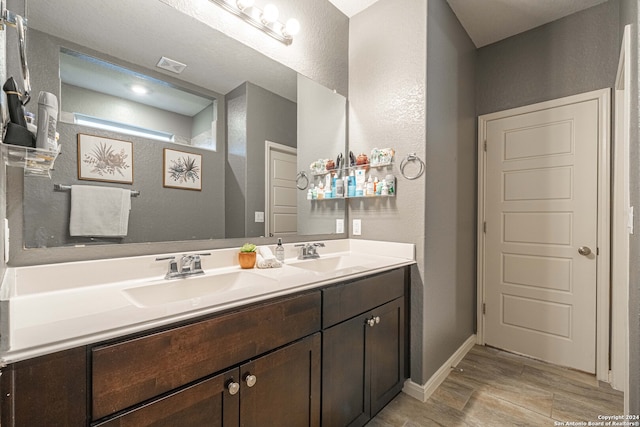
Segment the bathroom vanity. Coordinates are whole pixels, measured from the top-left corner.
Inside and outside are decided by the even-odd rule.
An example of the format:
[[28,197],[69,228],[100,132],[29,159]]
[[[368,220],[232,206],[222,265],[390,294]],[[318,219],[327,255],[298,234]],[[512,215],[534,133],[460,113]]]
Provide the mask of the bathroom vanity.
[[[344,252],[315,260],[286,264],[284,268],[263,272],[291,285],[257,300],[246,299],[235,305],[204,313],[209,307],[200,307],[193,316],[171,315],[160,326],[148,327],[152,322],[144,322],[131,333],[106,332],[109,338],[23,359],[16,353],[6,352],[4,360],[12,358],[22,359],[7,363],[0,377],[0,388],[2,392],[1,424],[8,426],[62,425],[69,426],[202,426],[349,426],[363,425],[400,391],[408,374],[408,340],[407,301],[411,259],[351,256]],[[376,262],[376,268],[356,268],[365,258]],[[175,284],[188,285],[190,278]],[[52,342],[50,349],[60,345]],[[144,311],[152,307],[137,307]]]

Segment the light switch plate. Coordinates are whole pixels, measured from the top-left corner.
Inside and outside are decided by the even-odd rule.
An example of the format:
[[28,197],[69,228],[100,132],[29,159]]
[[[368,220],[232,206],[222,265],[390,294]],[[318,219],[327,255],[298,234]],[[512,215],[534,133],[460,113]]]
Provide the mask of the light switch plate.
[[255,222],[258,223],[264,223],[265,219],[265,215],[264,212],[260,212],[256,211],[255,214]]
[[353,222],[353,235],[357,236],[361,235],[361,220],[359,219],[354,219]]
[[337,234],[344,233],[344,219],[336,219],[336,232]]

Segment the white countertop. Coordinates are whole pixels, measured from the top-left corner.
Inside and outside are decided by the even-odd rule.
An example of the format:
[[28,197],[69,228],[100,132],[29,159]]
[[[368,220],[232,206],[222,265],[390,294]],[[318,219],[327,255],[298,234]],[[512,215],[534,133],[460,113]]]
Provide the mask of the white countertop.
[[[208,251],[212,254],[201,259],[205,274],[182,279],[168,280],[164,278],[169,261],[156,262],[156,258],[167,254],[148,256],[12,268],[8,269],[0,289],[0,363],[6,364],[122,336],[275,297],[310,289],[415,263],[414,245],[400,243],[345,239],[325,242],[326,247],[318,250],[327,266],[317,271],[296,267],[296,263],[314,263],[319,260],[299,261],[295,258],[296,250],[293,244],[284,245],[286,259],[283,268],[241,270],[237,263],[237,248]],[[223,286],[226,281],[233,281],[233,285]]]

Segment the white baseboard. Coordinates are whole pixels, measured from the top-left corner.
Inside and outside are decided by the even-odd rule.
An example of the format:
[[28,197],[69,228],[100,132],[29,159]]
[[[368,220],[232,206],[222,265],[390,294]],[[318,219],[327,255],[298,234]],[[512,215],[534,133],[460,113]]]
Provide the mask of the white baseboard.
[[410,396],[423,402],[425,402],[447,377],[450,372],[451,368],[456,366],[473,347],[476,343],[476,334],[470,336],[424,385],[420,385],[408,379],[405,383],[403,388],[403,392]]

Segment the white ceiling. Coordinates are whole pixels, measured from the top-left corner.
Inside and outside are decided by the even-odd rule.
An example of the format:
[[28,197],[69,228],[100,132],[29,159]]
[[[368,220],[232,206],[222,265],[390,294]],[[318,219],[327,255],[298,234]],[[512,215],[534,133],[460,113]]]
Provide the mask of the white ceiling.
[[[477,47],[481,47],[509,37],[607,1],[608,0],[447,0],[456,15]],[[378,0],[328,0],[350,18],[375,3]]]

